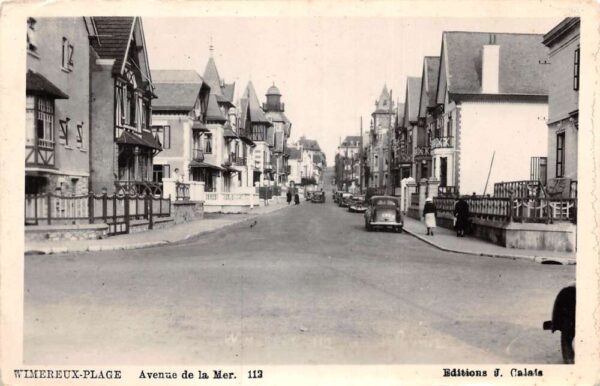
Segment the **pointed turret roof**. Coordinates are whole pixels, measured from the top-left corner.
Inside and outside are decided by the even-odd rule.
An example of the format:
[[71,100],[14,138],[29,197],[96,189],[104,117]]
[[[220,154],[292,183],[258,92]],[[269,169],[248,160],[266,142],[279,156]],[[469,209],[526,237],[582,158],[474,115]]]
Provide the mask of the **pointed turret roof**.
[[391,108],[393,111],[393,102],[391,99],[391,97],[386,85],[385,83],[379,98],[376,102],[376,113],[379,112],[389,112]]
[[211,56],[208,61],[205,69],[203,77],[206,83],[210,86],[211,90],[211,94],[217,95],[223,97],[221,86],[221,79],[218,72],[215,62],[212,56]]
[[217,100],[215,95],[211,93],[209,96],[206,117],[207,121],[227,122],[227,120],[221,111],[218,105]]
[[250,114],[250,118],[251,122],[263,122],[270,123],[261,107],[254,87],[251,80],[249,81],[244,93],[242,97],[248,100]]

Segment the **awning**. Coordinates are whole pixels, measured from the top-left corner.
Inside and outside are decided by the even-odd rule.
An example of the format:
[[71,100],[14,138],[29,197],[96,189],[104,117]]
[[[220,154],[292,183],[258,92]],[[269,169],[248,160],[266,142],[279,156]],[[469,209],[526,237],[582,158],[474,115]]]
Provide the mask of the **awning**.
[[141,137],[131,132],[126,130],[121,135],[116,141],[116,143],[124,145],[131,145],[147,147],[155,149],[162,150],[160,143],[153,137],[151,133],[143,132]]
[[53,97],[56,99],[69,99],[69,96],[42,75],[29,70],[28,69],[26,77],[26,90],[27,94],[32,94],[45,95]]
[[256,145],[252,140],[245,136],[240,136],[239,138],[245,143],[250,146],[255,147]]
[[210,164],[209,163],[193,160],[189,162],[189,167],[192,168],[207,168],[221,171],[226,169],[219,166]]
[[224,172],[229,173],[237,173],[241,171],[230,166],[223,166],[224,170]]
[[230,128],[226,128],[224,131],[223,136],[225,138],[236,138],[238,137],[236,133],[231,129]]

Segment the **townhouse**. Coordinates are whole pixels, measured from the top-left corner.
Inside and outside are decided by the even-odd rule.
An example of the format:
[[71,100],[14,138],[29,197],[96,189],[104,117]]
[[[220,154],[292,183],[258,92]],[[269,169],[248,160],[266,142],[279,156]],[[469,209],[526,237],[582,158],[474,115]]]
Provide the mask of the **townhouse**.
[[418,122],[419,104],[421,85],[421,78],[415,77],[408,77],[406,83],[406,88],[404,108],[404,120],[403,127],[406,132],[408,154],[411,158],[411,170],[410,174],[417,182],[423,177],[423,166],[421,162],[426,155],[423,151],[424,141],[424,137],[423,128],[419,127]]
[[361,174],[361,136],[347,136],[340,144],[337,149],[335,164],[337,189],[345,191],[355,191],[360,188]]
[[91,125],[90,92],[90,45],[88,37],[96,34],[92,18],[36,18],[30,17],[27,21],[26,125],[25,138],[25,194],[52,193],[60,195],[79,195],[86,194],[90,187],[90,129]]
[[532,161],[546,156],[548,149],[548,135],[545,121],[547,113],[546,59],[547,50],[542,43],[542,35],[526,34],[472,32],[443,32],[436,95],[436,107],[432,109],[432,117],[436,122],[431,142],[432,176],[439,180],[441,188],[463,194],[483,194],[491,192],[496,182],[530,179]]
[[156,93],[159,97],[153,102],[152,117],[152,131],[164,150],[154,159],[153,174],[153,181],[160,184],[169,179],[178,179],[182,182],[202,182],[205,187],[207,174],[198,172],[202,167],[209,168],[209,164],[204,164],[204,158],[207,142],[203,139],[203,135],[210,132],[206,125],[206,118],[210,88],[196,71],[190,70],[152,70],[152,74]]
[[[547,176],[548,193],[554,196],[577,197],[577,177],[578,133],[579,123],[578,116],[580,77],[580,19],[576,17],[565,18],[565,19],[546,34],[543,39],[543,44],[549,48],[549,60],[548,119],[547,123],[548,131]],[[545,169],[539,173],[543,178]]]
[[430,178],[432,171],[431,149],[430,147],[432,136],[435,130],[435,121],[431,110],[435,108],[436,89],[439,71],[440,57],[426,56],[423,62],[423,66],[420,89],[418,113],[418,131],[417,135],[414,162],[415,160],[415,178],[418,182],[422,178]]
[[267,91],[266,96],[266,103],[263,103],[263,109],[267,118],[273,125],[267,130],[269,131],[268,140],[271,151],[271,159],[273,170],[274,180],[279,184],[286,184],[288,172],[288,157],[286,156],[285,149],[287,145],[287,141],[291,133],[292,124],[285,114],[285,104],[281,102],[281,93],[274,83]]
[[252,151],[254,164],[252,181],[254,186],[268,184],[275,179],[271,159],[271,143],[275,143],[269,141],[269,134],[273,133],[272,129],[273,125],[271,121],[266,116],[260,105],[253,83],[249,81],[243,94],[244,104],[247,106],[245,110],[245,128],[246,132],[255,145]]

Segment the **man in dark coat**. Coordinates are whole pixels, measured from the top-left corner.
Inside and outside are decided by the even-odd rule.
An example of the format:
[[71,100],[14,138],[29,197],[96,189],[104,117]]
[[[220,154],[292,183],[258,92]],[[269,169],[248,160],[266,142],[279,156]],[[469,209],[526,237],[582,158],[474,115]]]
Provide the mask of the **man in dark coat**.
[[291,188],[290,188],[287,193],[286,196],[287,202],[289,206],[292,200],[292,195]]
[[469,220],[469,208],[468,203],[461,196],[458,201],[455,205],[454,214],[456,221],[455,225],[455,229],[457,233],[457,237],[464,237],[465,231],[468,226]]
[[299,193],[298,195],[297,191],[294,196],[294,199],[295,205],[299,205],[300,203]]

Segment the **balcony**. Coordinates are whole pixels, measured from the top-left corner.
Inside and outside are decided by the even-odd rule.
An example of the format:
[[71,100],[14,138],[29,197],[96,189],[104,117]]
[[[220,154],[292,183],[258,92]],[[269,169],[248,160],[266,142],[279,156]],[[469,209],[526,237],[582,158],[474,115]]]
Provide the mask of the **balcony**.
[[428,146],[418,146],[415,148],[414,155],[416,157],[429,157],[431,156],[430,147]]
[[234,153],[230,153],[228,159],[230,165],[241,166],[245,166],[246,164],[246,158],[241,156],[239,156]]
[[432,139],[431,144],[431,150],[439,148],[452,148],[453,146],[453,137],[449,136],[447,137],[436,137]]
[[196,161],[200,161],[200,162],[204,161],[205,152],[201,149],[195,148],[193,149],[192,150],[192,159]]
[[26,166],[34,166],[41,167],[54,168],[55,164],[55,145],[54,141],[43,139],[38,137],[33,146],[26,146],[26,156],[25,160]]

